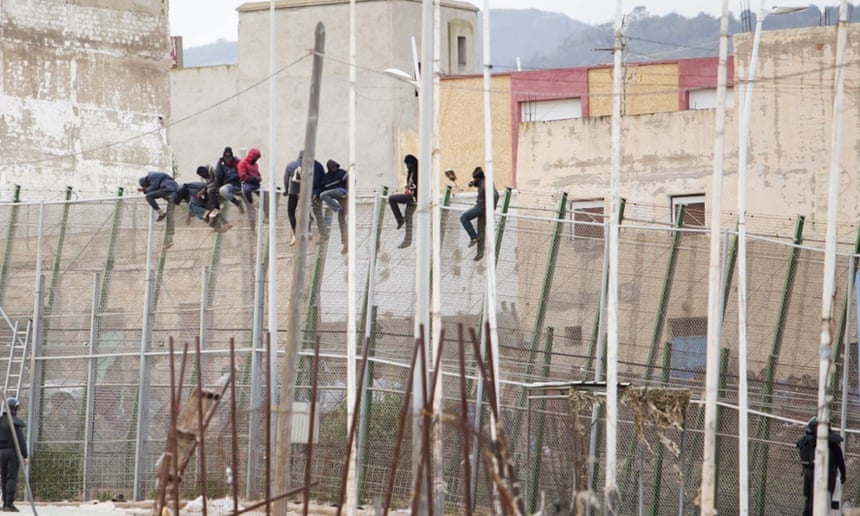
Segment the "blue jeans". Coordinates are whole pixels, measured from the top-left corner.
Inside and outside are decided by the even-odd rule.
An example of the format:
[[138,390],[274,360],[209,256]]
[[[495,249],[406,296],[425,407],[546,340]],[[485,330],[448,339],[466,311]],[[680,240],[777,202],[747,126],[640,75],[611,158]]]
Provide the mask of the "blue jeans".
[[233,203],[235,199],[235,194],[241,192],[241,187],[233,185],[228,183],[220,187],[219,192],[222,198]]
[[471,240],[479,240],[479,234],[475,229],[471,221],[477,218],[481,218],[484,208],[483,206],[476,204],[475,205],[463,212],[460,217],[460,221]]
[[343,188],[336,188],[324,191],[320,195],[320,200],[326,203],[333,211],[338,212],[342,210],[343,206],[340,201],[346,198],[348,192]]

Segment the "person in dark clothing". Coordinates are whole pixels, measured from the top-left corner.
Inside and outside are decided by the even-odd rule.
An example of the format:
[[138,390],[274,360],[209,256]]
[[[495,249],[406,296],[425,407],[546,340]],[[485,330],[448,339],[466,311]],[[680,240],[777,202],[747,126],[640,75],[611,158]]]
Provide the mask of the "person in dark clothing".
[[[474,261],[482,259],[484,252],[484,237],[486,220],[485,207],[486,198],[485,185],[486,181],[483,169],[477,166],[472,173],[472,180],[468,186],[478,188],[476,204],[462,213],[460,217],[460,221],[468,235],[470,239],[469,247],[477,246],[477,251]],[[499,200],[499,194],[494,185],[493,186],[494,203],[492,207],[496,208]],[[477,231],[471,222],[478,217],[478,226]]]
[[[176,181],[169,175],[163,172],[153,171],[144,176],[139,179],[139,191],[144,192],[147,203],[158,213],[157,221],[163,220],[167,215],[167,211],[170,206],[169,200],[178,187]],[[160,208],[156,199],[165,199],[169,201],[165,208]]]
[[[347,183],[348,173],[340,167],[339,163],[330,159],[326,164],[327,171],[323,177],[322,190],[314,201],[313,206],[314,214],[318,221],[323,220],[322,205],[324,203],[337,213],[342,245],[342,254],[346,254],[348,246],[346,223],[346,210],[345,199],[347,195]],[[328,228],[326,228],[323,239],[328,239]],[[328,225],[323,224],[321,228]]]
[[[177,206],[184,202],[188,203],[189,211],[188,218],[186,223],[190,223],[190,217],[193,216],[208,223],[216,232],[223,232],[228,230],[232,227],[224,218],[218,209],[210,210],[206,210],[206,183],[202,182],[190,182],[181,185],[172,198],[172,203]],[[202,166],[197,168],[197,174],[202,178],[206,179],[208,176],[208,167]]]
[[20,404],[16,398],[10,397],[6,402],[6,408],[0,416],[0,488],[2,492],[3,512],[19,512],[14,504],[17,481],[20,466],[18,449],[25,466],[29,463],[27,447],[24,431],[26,424],[17,414]]
[[[146,199],[149,204],[158,214],[156,221],[159,222],[166,218],[166,228],[167,238],[165,246],[169,247],[173,245],[174,225],[174,220],[173,216],[174,206],[170,201],[171,197],[176,191],[178,186],[173,177],[163,172],[153,171],[144,176],[139,179],[139,190],[145,194]],[[167,202],[165,208],[159,208],[157,199],[165,199]]]
[[[287,211],[289,220],[293,235],[289,245],[294,245],[296,240],[296,211],[298,204],[301,182],[301,168],[303,157],[303,151],[300,151],[296,160],[289,162],[285,168],[284,181],[284,195],[288,197]],[[317,177],[322,177],[325,172],[321,162],[314,160],[314,175],[315,183]]]
[[235,196],[242,190],[240,177],[238,171],[238,162],[236,161],[231,147],[227,145],[222,152],[222,156],[217,163],[213,172],[213,180],[207,187],[208,195],[219,195],[224,199],[232,203],[238,208],[240,213],[244,213],[244,207],[241,200]]
[[[818,421],[816,416],[809,420],[803,436],[798,441],[796,445],[799,453],[802,467],[802,476],[804,503],[803,516],[812,516],[813,510],[815,452]],[[838,501],[832,501],[838,473],[843,484],[846,480],[846,471],[843,453],[840,444],[843,438],[836,432],[828,431],[828,489],[831,501],[831,507],[838,508]]]
[[[416,209],[418,177],[418,160],[413,154],[407,154],[404,159],[407,170],[406,184],[403,193],[390,195],[388,199],[391,209],[397,222],[397,230],[405,226],[404,241],[397,247],[405,248],[411,245],[412,233],[412,221],[413,215]],[[405,217],[401,212],[399,204],[405,204]]]

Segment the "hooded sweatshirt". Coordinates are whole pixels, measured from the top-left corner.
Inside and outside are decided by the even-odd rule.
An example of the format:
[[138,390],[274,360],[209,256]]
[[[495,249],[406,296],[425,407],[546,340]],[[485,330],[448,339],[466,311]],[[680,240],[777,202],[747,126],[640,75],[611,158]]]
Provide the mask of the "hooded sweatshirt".
[[262,156],[260,150],[256,148],[251,148],[243,159],[238,164],[238,174],[241,182],[252,183],[259,183],[261,178],[259,167],[257,163],[258,159]]

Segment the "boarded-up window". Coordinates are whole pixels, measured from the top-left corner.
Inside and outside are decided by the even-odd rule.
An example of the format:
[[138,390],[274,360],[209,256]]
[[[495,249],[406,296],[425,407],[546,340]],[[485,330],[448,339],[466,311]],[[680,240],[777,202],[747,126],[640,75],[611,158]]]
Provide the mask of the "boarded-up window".
[[699,194],[695,195],[688,195],[672,197],[671,222],[673,225],[677,220],[679,207],[683,207],[684,213],[682,221],[682,226],[689,227],[702,227],[706,226],[706,217],[705,194]]
[[457,46],[458,66],[467,66],[467,54],[468,56],[467,47],[467,41],[465,36],[457,36]]
[[520,113],[522,122],[534,122],[560,120],[582,118],[582,107],[580,98],[569,98],[567,99],[541,100],[531,100],[520,103]]
[[572,228],[573,238],[594,239],[603,239],[604,235],[604,222],[605,218],[604,209],[604,202],[601,198],[597,200],[589,200],[571,201],[570,206],[570,216],[573,221]]

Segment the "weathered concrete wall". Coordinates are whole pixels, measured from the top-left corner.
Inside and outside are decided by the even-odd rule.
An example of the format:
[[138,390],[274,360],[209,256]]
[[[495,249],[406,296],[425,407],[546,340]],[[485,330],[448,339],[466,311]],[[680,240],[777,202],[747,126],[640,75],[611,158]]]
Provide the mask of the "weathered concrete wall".
[[182,181],[196,180],[195,170],[197,166],[204,164],[215,165],[225,145],[233,145],[235,154],[239,155],[240,115],[241,98],[230,98],[237,89],[237,66],[231,65],[172,70],[170,74],[172,118],[168,136],[172,150],[177,157],[178,166],[177,177]]
[[[171,130],[171,140],[183,175],[191,175],[199,162],[213,159],[228,140],[236,149],[254,146],[262,150],[261,170],[266,182],[273,167],[280,185],[285,165],[304,147],[312,60],[309,50],[313,48],[315,27],[318,22],[324,23],[326,35],[316,154],[321,162],[331,157],[346,167],[349,159],[349,2],[345,0],[316,1],[304,0],[282,0],[276,3],[275,21],[277,36],[276,52],[275,109],[276,149],[270,149],[269,39],[270,27],[270,2],[245,3],[239,7],[239,62],[235,69],[226,69],[211,94],[199,99],[175,90],[174,104],[180,99],[195,102],[184,107],[190,113],[212,106],[215,100],[237,95],[236,99],[212,111],[218,114],[195,117]],[[395,68],[411,73],[413,66],[411,37],[415,37],[420,55],[421,25],[421,2],[412,0],[389,1],[365,0],[356,3],[356,83],[357,171],[360,190],[372,190],[384,185],[394,188],[399,186],[403,154],[418,154],[418,100],[413,87],[385,75],[383,69]],[[442,7],[442,56],[457,52],[447,46],[460,35],[469,35],[467,71],[477,72],[476,8],[470,4],[446,1]],[[220,119],[221,128],[210,128],[214,116]],[[443,71],[447,71],[449,58],[443,59]],[[231,72],[237,74],[233,82],[227,77]],[[184,76],[182,86],[191,79]]]
[[169,169],[170,161],[160,117],[168,117],[170,108],[168,87],[169,45],[166,0],[79,1],[72,4],[41,0],[24,2],[5,2],[0,5],[0,129],[0,139],[4,144],[4,167],[0,174],[0,199],[9,200],[14,184],[22,185],[22,199],[58,198],[66,186],[72,186],[82,197],[114,193],[119,185],[134,189],[138,177],[153,169]]

